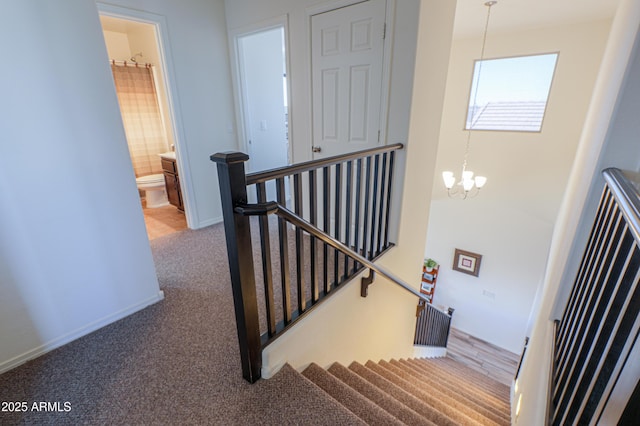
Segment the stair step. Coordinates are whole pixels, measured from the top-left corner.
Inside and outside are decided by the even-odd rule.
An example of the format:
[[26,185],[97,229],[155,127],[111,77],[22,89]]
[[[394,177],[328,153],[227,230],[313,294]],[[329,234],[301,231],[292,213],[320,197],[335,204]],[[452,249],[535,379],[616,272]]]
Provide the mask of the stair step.
[[404,425],[402,422],[349,386],[313,362],[301,373],[306,377],[326,392],[332,397],[341,403],[349,410],[359,417],[369,425]]
[[438,375],[433,371],[427,372],[419,368],[415,365],[405,360],[392,360],[391,362],[404,368],[412,374],[416,375],[426,382],[450,396],[457,399],[463,403],[471,402],[491,412],[504,413],[510,412],[503,407],[503,405],[494,403],[494,401],[487,401],[480,393],[468,391],[472,385],[469,383],[462,384],[458,383],[452,383]]
[[378,363],[368,361],[365,366],[411,394],[415,397],[442,413],[456,422],[460,424],[479,426],[501,426],[499,423],[477,413],[467,409],[464,405],[460,404],[442,394],[431,389],[427,392],[422,388],[389,370]]
[[[276,424],[275,419],[297,419],[301,424],[328,425],[343,424],[364,426],[368,423],[364,421],[321,389],[311,384],[307,379],[288,364],[285,364],[280,371],[269,380],[269,384],[265,388],[265,393],[258,393],[262,396],[243,401],[253,407],[249,411],[253,416],[263,412],[262,424]],[[250,424],[259,424],[261,418],[250,417],[246,420]],[[261,381],[253,386],[262,386],[267,384]],[[331,418],[327,418],[324,413],[331,413]],[[225,419],[220,418],[212,420],[221,422]],[[276,406],[277,412],[273,411]]]
[[384,361],[380,361],[379,365],[419,389],[423,392],[446,403],[455,410],[465,414],[483,424],[491,424],[491,422],[503,426],[510,426],[511,422],[508,416],[504,416],[489,410],[471,401],[453,396],[454,391],[448,392],[431,385],[429,381],[423,380],[405,369],[389,362]]
[[382,391],[386,393],[427,419],[440,426],[456,426],[458,423],[443,413],[431,406],[421,401],[401,388],[373,371],[354,361],[349,367],[350,369],[373,385],[377,387]]
[[426,425],[430,426],[436,424],[424,418],[420,415],[394,398],[390,398],[389,395],[372,385],[353,371],[335,362],[328,370],[332,374],[395,417],[407,425]]
[[357,362],[351,363],[348,368],[336,362],[326,370],[316,364],[310,364],[301,374],[307,382],[313,383],[315,389],[340,406],[357,420],[352,424],[386,425],[455,426],[511,426],[510,396],[508,387],[451,359],[439,358],[381,361],[377,362],[367,361],[364,365]]
[[480,383],[486,383],[490,388],[494,390],[498,396],[509,399],[510,395],[510,387],[502,383],[497,381],[482,373],[449,357],[440,358],[439,362],[446,364],[450,367],[461,373],[465,377],[472,377],[476,381]]
[[[470,388],[474,391],[485,395],[503,403],[508,404],[505,400],[505,395],[503,392],[504,385],[487,376],[483,376],[470,381],[469,373],[461,373],[462,364],[458,363],[452,364],[444,358],[437,359],[439,360],[422,358],[423,359],[414,359],[410,361],[423,370],[449,381],[454,384],[466,383],[470,384]],[[508,401],[508,392],[506,398]]]

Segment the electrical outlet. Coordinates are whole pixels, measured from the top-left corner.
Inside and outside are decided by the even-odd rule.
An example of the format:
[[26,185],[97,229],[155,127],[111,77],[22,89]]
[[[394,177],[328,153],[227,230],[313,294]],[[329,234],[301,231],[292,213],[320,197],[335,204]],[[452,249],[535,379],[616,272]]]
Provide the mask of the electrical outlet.
[[485,290],[483,290],[482,295],[486,297],[491,299],[495,299],[495,293]]

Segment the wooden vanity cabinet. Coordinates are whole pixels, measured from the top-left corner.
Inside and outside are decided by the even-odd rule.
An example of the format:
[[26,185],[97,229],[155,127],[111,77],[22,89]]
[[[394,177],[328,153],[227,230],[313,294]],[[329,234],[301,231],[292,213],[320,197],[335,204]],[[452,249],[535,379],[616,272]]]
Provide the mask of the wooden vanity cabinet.
[[161,158],[161,160],[164,176],[167,196],[170,204],[176,206],[180,211],[184,212],[184,208],[179,179],[178,171],[176,163],[176,160]]

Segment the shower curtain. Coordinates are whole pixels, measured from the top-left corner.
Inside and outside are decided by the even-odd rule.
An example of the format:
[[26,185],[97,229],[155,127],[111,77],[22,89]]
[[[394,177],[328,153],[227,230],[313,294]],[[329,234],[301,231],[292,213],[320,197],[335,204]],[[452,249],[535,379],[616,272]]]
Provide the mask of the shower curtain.
[[136,177],[162,172],[159,154],[168,151],[168,144],[157,96],[153,75],[152,65],[143,65],[123,63],[122,65],[112,61],[111,65],[128,145]]

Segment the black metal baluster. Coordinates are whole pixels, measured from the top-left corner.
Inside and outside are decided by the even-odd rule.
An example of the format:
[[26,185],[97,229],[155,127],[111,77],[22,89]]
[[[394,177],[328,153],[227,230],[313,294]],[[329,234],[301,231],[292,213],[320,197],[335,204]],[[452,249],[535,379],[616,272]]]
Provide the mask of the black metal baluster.
[[[330,183],[329,168],[324,166],[323,171],[323,231],[329,234],[330,188]],[[323,260],[324,264],[323,271],[323,281],[325,294],[329,293],[331,289],[328,274],[328,247],[326,243],[323,243]]]
[[[355,214],[355,218],[354,225],[355,223],[354,236],[354,243],[353,247],[356,252],[360,252],[360,230],[361,216],[362,178],[362,160],[361,158],[357,160],[356,175]],[[359,267],[359,263],[354,260],[354,273]]]
[[[351,213],[352,201],[352,187],[353,183],[352,174],[353,161],[348,161],[346,171],[346,184],[345,207],[345,244],[350,247],[353,247],[351,243],[351,227],[352,217]],[[344,255],[344,264],[343,279],[344,281],[349,274],[349,256]]]
[[381,174],[380,193],[380,197],[379,210],[377,238],[376,249],[376,255],[379,255],[382,250],[381,245],[382,241],[383,219],[385,197],[384,195],[385,189],[387,166],[387,153],[384,153],[382,157],[382,169]]
[[[316,238],[311,234],[309,239],[310,247],[310,276],[311,282],[312,302],[314,303],[319,300],[319,296],[318,279],[316,271],[317,256],[316,253]],[[311,170],[309,173],[309,198],[310,220],[311,224],[316,225],[317,219],[317,193],[316,170]]]
[[[284,218],[278,217],[279,233],[280,266],[281,274],[282,297],[283,309],[283,319],[285,325],[290,323],[292,319],[291,304],[290,269],[289,268],[289,245],[287,228],[287,224]],[[285,181],[283,177],[276,180],[277,200],[279,204],[286,206],[286,196]]]
[[[342,181],[342,164],[335,164],[335,171],[335,217],[334,221],[335,225],[335,238],[340,241],[342,241],[341,236],[341,197],[342,193],[341,189]],[[338,286],[340,282],[338,277],[339,273],[339,250],[335,249],[334,252],[334,285]]]
[[379,169],[379,155],[376,155],[375,158],[374,168],[373,185],[373,195],[371,213],[371,221],[370,244],[370,254],[371,258],[375,257],[377,253],[374,251],[375,245],[376,218],[378,191]]
[[390,208],[392,200],[392,185],[394,172],[394,168],[395,152],[391,151],[389,159],[389,174],[387,194],[387,199],[385,219],[385,231],[383,245],[385,250],[389,245],[389,232],[390,212]]
[[[304,278],[304,248],[303,231],[301,227],[296,227],[296,268],[297,276],[298,310],[300,314],[306,310],[306,300]],[[303,216],[302,197],[303,199],[301,180],[300,174],[294,174],[294,192],[295,204],[294,202],[295,213],[300,216]]]
[[[258,217],[261,251],[265,303],[268,331],[270,337],[276,334],[276,324],[274,300],[273,280],[271,258],[271,247],[270,242],[268,216],[264,215]],[[262,203],[266,202],[266,186],[264,182],[256,184],[256,193],[258,202]]]
[[363,228],[362,255],[364,257],[368,259],[373,258],[367,253],[367,249],[369,222],[369,212],[370,198],[371,176],[371,161],[372,157],[367,157],[365,184],[364,205]]

